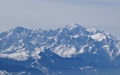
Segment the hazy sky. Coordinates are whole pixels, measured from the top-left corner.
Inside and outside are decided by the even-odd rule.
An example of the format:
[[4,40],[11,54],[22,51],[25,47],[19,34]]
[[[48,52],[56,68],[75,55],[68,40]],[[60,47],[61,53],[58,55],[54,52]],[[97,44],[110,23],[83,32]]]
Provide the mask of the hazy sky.
[[62,27],[70,23],[77,23],[84,26],[89,28],[93,27],[98,29],[101,30],[109,32],[116,37],[120,37],[120,0],[0,0],[0,32],[15,28],[16,26],[20,26],[25,27],[32,29],[40,29],[38,28],[47,29],[54,29]]

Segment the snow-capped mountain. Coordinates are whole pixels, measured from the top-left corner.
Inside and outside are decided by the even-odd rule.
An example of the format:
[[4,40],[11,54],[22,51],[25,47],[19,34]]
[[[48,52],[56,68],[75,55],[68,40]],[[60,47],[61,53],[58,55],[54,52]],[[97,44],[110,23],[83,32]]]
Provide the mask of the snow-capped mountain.
[[[1,70],[0,73],[4,74],[4,73],[9,75],[10,73],[14,75],[15,74],[21,75],[25,74],[30,75],[34,74],[53,75],[72,75],[75,73],[77,75],[81,74],[86,75],[91,75],[89,74],[95,75],[100,73],[98,72],[103,72],[102,66],[107,67],[114,66],[114,68],[119,68],[120,56],[120,42],[118,38],[113,37],[110,33],[98,30],[99,29],[91,28],[87,28],[79,25],[75,23],[71,24],[67,24],[64,28],[60,28],[55,30],[48,29],[50,30],[43,30],[41,29],[37,30],[33,30],[21,27],[17,27],[8,31],[4,32],[0,34],[0,63],[4,66],[0,66]],[[20,69],[16,71],[16,69],[11,70],[8,68],[13,66],[16,67],[16,66],[21,68]],[[6,67],[5,65],[7,65],[7,69]],[[69,73],[67,72],[69,69]],[[27,69],[22,69],[25,68]],[[32,70],[33,72],[30,71]]]

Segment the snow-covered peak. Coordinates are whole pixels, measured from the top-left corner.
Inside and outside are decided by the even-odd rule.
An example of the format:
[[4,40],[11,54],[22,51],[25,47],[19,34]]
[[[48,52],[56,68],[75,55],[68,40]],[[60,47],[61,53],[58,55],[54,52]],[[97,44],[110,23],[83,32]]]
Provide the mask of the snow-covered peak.
[[66,28],[70,30],[72,30],[78,27],[80,28],[84,28],[85,27],[78,25],[80,24],[75,23],[72,23],[67,25],[66,24]]
[[89,28],[85,30],[87,30],[87,31],[93,34],[95,34],[101,31],[97,30],[99,29],[93,28]]

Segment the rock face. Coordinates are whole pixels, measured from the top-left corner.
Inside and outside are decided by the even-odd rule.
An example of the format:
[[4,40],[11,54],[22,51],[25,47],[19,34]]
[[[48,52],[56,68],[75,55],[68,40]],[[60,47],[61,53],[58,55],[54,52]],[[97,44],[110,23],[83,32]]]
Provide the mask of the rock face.
[[74,75],[72,74],[81,75],[112,75],[114,74],[119,75],[120,73],[119,71],[120,67],[120,42],[117,38],[113,37],[110,33],[98,30],[94,28],[87,28],[74,23],[75,24],[70,24],[63,28],[55,29],[57,30],[43,30],[41,29],[37,30],[33,30],[21,27],[17,27],[8,31],[4,32],[0,34],[0,74],[3,75],[16,75],[14,74],[21,75]]

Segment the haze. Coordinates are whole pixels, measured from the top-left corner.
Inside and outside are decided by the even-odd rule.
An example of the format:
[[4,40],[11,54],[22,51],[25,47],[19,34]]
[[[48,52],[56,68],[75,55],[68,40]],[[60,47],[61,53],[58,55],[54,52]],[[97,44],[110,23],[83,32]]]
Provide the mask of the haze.
[[15,28],[16,26],[20,26],[32,29],[56,29],[64,26],[70,23],[77,23],[83,26],[90,28],[97,28],[97,29],[109,32],[116,37],[120,37],[120,32],[119,34],[120,28],[119,30],[120,26],[120,1],[118,0],[0,0],[0,32]]

